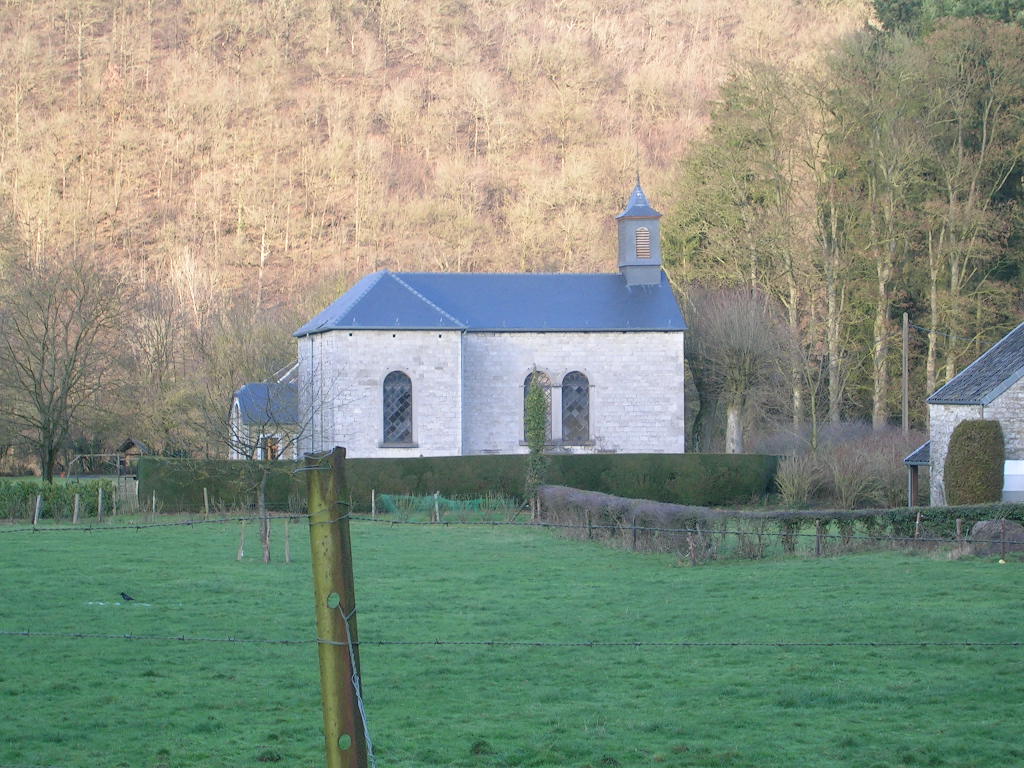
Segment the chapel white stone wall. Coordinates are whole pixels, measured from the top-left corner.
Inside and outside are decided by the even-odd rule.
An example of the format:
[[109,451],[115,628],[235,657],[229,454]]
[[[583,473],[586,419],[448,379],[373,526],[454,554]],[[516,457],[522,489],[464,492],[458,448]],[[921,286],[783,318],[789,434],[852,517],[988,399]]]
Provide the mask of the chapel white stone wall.
[[[336,445],[345,447],[350,457],[405,457],[459,455],[462,451],[461,333],[449,331],[347,331],[341,330],[312,335],[298,340],[300,413],[306,414],[300,448],[303,452],[329,450]],[[406,447],[383,447],[383,380],[392,371],[403,371],[412,381],[413,445]]]
[[930,488],[932,505],[945,505],[943,469],[950,437],[957,424],[966,419],[994,419],[1000,422],[1004,436],[1006,459],[1024,459],[1024,379],[1020,379],[987,406],[929,405],[930,447]]
[[[575,452],[647,452],[680,453],[685,450],[683,333],[630,332],[560,333],[468,333],[464,336],[463,443],[464,453],[525,453],[524,432],[524,381],[534,368],[545,373],[552,384],[552,441],[555,448]],[[585,374],[590,384],[590,444],[561,447],[561,381],[572,370]]]

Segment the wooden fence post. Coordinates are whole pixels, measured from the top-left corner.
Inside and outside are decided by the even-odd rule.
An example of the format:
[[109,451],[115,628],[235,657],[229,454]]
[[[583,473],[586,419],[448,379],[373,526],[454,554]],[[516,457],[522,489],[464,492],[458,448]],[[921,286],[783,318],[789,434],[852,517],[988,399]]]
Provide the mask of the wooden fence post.
[[439,492],[435,490],[434,497],[433,522],[440,523],[441,521],[440,517],[439,502]]
[[291,561],[290,552],[289,527],[289,518],[285,516],[284,523],[284,562],[289,565]]
[[76,524],[79,522],[80,508],[80,494],[76,493],[74,496],[72,524]]
[[915,540],[920,538],[922,513],[919,509],[916,515],[914,536]]
[[371,489],[371,518],[375,519],[377,514],[375,489]]
[[593,539],[593,535],[592,516],[589,507],[586,511],[586,518],[587,536],[588,540]]
[[958,517],[956,520],[956,535],[957,547],[958,549],[962,548],[963,544],[963,537],[962,533],[963,519]]
[[32,525],[34,526],[38,525],[38,522],[41,515],[42,509],[42,494],[37,494],[35,504]]
[[822,544],[823,528],[821,520],[815,520],[815,530],[816,534],[815,539],[815,557],[820,557],[822,553]]
[[637,550],[637,530],[636,517],[634,516],[631,521],[632,550],[635,551]]
[[358,702],[361,692],[356,688],[359,669],[358,638],[348,515],[339,515],[339,502],[345,496],[344,449],[337,447],[330,454],[306,455],[303,468],[307,476],[310,536],[325,738],[325,751],[328,768],[366,768],[368,751],[364,724]]
[[209,520],[209,498],[207,486],[203,488],[204,506],[204,519]]
[[103,507],[103,490],[101,486],[98,490],[97,507],[97,522],[102,521]]
[[151,501],[151,514],[152,518],[156,519],[157,505],[156,494],[153,490]]
[[241,522],[240,538],[239,545],[237,552],[236,560],[241,561],[244,557],[245,531],[245,522],[244,518]]

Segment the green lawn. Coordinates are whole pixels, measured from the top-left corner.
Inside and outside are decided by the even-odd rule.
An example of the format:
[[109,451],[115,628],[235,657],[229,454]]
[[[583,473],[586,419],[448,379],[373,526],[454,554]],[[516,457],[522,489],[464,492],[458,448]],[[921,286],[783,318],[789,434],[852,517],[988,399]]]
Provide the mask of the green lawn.
[[[361,650],[368,717],[381,768],[444,766],[983,766],[1024,764],[1019,729],[1024,717],[1024,647],[504,647],[366,644]],[[420,527],[354,523],[359,629],[363,640],[438,640],[778,642],[1022,641],[1023,564],[893,553],[681,566],[673,556],[633,554],[531,528]],[[316,646],[138,640],[0,636],[0,766],[104,767],[323,765]],[[237,524],[84,533],[0,533],[0,630],[261,639],[302,639],[314,636],[308,545],[302,525],[292,525],[292,565],[258,563],[255,533],[249,525],[246,561],[236,562]],[[280,560],[282,530],[276,522],[274,556]],[[121,604],[122,589],[137,599]]]

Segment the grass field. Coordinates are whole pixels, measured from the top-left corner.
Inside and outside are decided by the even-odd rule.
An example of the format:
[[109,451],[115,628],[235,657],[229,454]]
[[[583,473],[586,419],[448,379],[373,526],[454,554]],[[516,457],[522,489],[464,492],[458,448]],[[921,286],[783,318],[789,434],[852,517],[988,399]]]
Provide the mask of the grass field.
[[[510,647],[365,644],[361,654],[368,718],[381,768],[444,766],[987,766],[1024,764],[1019,729],[1024,716],[1024,647]],[[633,554],[531,528],[411,527],[355,523],[354,538],[360,635],[366,644],[378,640],[674,641],[715,642],[1021,642],[1023,564],[896,553],[683,566],[673,556]],[[17,636],[0,636],[0,766],[165,767],[323,764],[316,646]],[[302,525],[292,525],[292,565],[280,563],[282,530],[276,522],[274,564],[259,563],[254,531],[250,529],[246,561],[236,562],[237,524],[63,533],[0,533],[0,631],[184,636],[194,638],[303,639],[314,637],[308,544]]]

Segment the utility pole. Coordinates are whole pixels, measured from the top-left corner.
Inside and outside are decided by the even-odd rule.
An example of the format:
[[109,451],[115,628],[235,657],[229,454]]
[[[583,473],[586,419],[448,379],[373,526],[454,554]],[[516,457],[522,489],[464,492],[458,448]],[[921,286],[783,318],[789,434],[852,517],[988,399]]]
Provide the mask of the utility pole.
[[367,768],[367,742],[363,716],[360,708],[358,635],[356,627],[355,602],[348,510],[338,502],[345,497],[344,448],[336,447],[329,453],[305,455],[303,469],[307,476],[310,536],[324,725],[326,768]]
[[902,337],[902,433],[906,436],[909,432],[909,326],[908,313],[903,312]]

